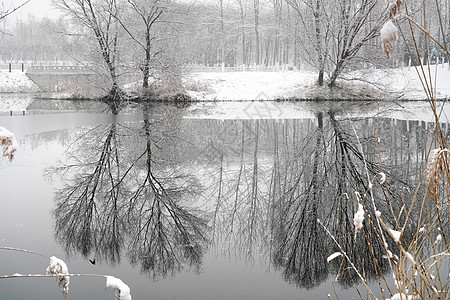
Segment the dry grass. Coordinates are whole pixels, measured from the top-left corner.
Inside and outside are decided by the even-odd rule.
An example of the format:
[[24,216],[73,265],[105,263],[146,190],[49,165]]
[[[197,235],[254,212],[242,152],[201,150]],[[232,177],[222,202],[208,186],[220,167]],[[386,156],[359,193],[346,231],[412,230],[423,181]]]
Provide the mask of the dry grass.
[[[390,264],[390,276],[380,272],[377,291],[368,287],[363,276],[360,281],[354,281],[356,290],[362,280],[367,293],[358,292],[361,298],[376,299],[381,295],[383,299],[450,299],[449,261],[450,251],[449,245],[450,185],[449,152],[446,142],[450,132],[444,132],[440,126],[440,112],[437,108],[436,101],[436,75],[430,71],[430,66],[421,64],[416,69],[428,98],[436,126],[433,135],[429,137],[428,159],[423,169],[423,174],[412,199],[403,199],[403,206],[398,214],[393,213],[399,209],[390,200],[386,204],[389,208],[390,214],[381,214],[376,207],[371,184],[365,193],[361,202],[365,204],[364,208],[367,219],[364,223],[365,228],[358,234],[365,234],[370,230],[376,233],[378,239],[384,246],[384,253]],[[419,30],[425,40],[431,42],[437,41],[409,17],[407,2],[389,0],[390,22],[394,22],[398,25],[399,18],[403,18],[408,24],[414,45],[408,45],[411,56],[421,57],[414,28]],[[378,144],[381,169],[381,149],[383,142],[378,139]],[[450,54],[443,44],[438,43],[445,53]],[[390,43],[386,52],[388,56],[393,47]],[[372,254],[374,266],[379,265],[374,255]],[[389,198],[386,182],[383,182],[386,194]],[[424,13],[428,4],[424,0],[423,5]],[[405,32],[399,31],[405,41]],[[428,56],[428,42],[426,42],[427,54]],[[371,179],[367,175],[367,180],[371,183]],[[375,210],[375,216],[369,213]],[[370,244],[369,249],[375,250]],[[436,12],[440,14],[439,7]],[[387,241],[391,242],[390,248]]]

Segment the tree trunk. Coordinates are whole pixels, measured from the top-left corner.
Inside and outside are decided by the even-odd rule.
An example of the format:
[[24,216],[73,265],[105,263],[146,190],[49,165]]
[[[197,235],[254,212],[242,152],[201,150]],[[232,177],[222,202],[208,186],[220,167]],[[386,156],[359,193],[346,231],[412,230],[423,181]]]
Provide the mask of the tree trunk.
[[257,66],[260,64],[260,45],[259,26],[259,0],[254,0],[254,21],[255,41],[255,62]]
[[324,82],[324,72],[323,70],[319,70],[318,83],[319,86],[323,86]]

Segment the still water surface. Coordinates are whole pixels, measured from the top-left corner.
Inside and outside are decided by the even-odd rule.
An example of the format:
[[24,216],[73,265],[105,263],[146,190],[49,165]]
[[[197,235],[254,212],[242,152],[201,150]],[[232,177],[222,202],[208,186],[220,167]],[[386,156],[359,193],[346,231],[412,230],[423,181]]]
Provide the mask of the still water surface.
[[[379,168],[379,157],[376,145],[377,130],[382,146],[381,159],[391,181],[392,197],[408,194],[416,184],[430,143],[428,138],[433,126],[426,105],[416,103],[379,107],[375,104],[273,104],[269,106],[253,103],[235,111],[227,105],[213,104],[191,107],[177,107],[162,105],[130,111],[115,117],[105,113],[89,113],[85,111],[29,111],[26,116],[0,116],[0,125],[16,133],[20,146],[13,162],[0,161],[0,245],[27,249],[65,260],[71,273],[91,273],[112,275],[120,278],[130,286],[133,299],[312,299],[324,299],[332,292],[337,266],[326,262],[326,258],[337,249],[314,220],[321,218],[329,229],[345,231],[343,244],[354,250],[350,256],[360,258],[367,254],[361,239],[354,240],[351,224],[357,202],[352,195],[356,191],[363,193],[367,187],[362,154],[368,161],[371,180],[375,182]],[[0,279],[0,299],[63,299],[53,279]],[[48,262],[43,258],[27,254],[4,251],[0,255],[1,274],[44,273]],[[104,280],[100,278],[72,278],[68,299],[113,299],[113,291],[104,291]],[[349,286],[349,279],[344,276],[337,283],[336,291],[343,300],[357,295]],[[364,268],[368,277],[375,277],[368,265],[357,265]],[[383,200],[382,189],[375,187],[374,192]],[[97,261],[93,266],[88,259]]]

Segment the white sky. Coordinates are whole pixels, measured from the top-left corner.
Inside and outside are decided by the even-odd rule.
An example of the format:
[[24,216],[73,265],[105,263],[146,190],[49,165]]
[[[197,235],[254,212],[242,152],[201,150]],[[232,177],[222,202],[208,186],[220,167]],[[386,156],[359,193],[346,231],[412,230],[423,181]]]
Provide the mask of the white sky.
[[[22,19],[26,19],[29,15],[33,15],[40,18],[45,17],[55,18],[58,17],[59,13],[56,9],[51,6],[52,0],[30,0],[27,4],[10,16],[11,19],[21,18]],[[23,3],[27,0],[0,0],[1,3],[3,3],[5,9],[11,8],[12,6],[17,7]]]

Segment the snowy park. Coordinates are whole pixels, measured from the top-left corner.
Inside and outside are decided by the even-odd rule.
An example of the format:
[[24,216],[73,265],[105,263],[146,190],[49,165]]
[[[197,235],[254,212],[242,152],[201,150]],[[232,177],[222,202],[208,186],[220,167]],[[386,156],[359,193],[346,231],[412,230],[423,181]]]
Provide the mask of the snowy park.
[[0,235],[0,299],[234,300],[363,299],[449,299],[450,171],[448,142],[450,134],[450,51],[450,17],[448,0],[425,1],[413,0],[237,0],[227,1],[107,0],[0,0]]

